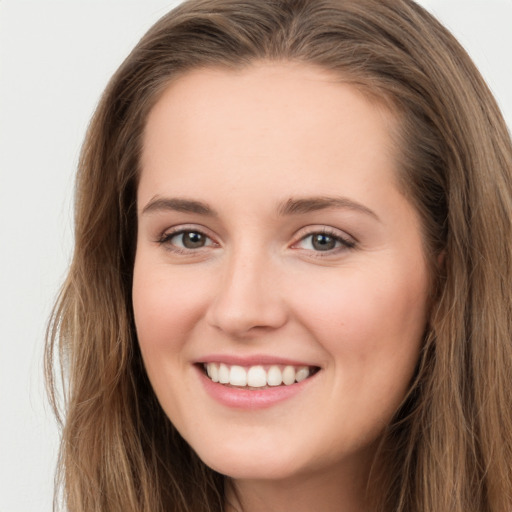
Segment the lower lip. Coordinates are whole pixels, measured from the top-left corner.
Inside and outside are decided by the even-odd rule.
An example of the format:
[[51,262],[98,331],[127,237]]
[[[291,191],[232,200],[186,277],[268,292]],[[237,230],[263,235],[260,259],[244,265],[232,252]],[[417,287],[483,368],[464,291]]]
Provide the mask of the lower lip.
[[259,390],[255,389],[252,390],[228,386],[219,383],[215,383],[205,375],[202,369],[198,368],[200,379],[207,393],[218,402],[228,407],[249,410],[261,409],[270,407],[293,397],[302,392],[312,384],[319,372],[298,383],[267,388]]

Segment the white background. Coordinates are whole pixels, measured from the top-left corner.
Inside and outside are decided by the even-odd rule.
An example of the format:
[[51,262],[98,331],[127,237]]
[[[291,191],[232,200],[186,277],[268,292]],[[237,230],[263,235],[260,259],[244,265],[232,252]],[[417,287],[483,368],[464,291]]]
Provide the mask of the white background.
[[[72,199],[74,172],[81,143],[89,118],[109,77],[147,29],[177,1],[135,0],[0,0],[0,344],[0,512],[45,512],[51,510],[53,476],[57,450],[58,432],[45,397],[42,374],[43,339],[47,318],[70,259],[72,243]],[[452,30],[473,57],[497,97],[508,123],[512,127],[512,0],[422,0],[421,4],[430,9]]]

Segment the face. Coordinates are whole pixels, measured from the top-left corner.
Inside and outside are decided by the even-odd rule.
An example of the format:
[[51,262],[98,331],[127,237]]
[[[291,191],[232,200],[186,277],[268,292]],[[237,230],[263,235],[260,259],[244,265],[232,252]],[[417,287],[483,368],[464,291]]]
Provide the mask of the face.
[[145,131],[138,196],[138,234],[133,287],[133,303],[138,339],[150,381],[167,416],[207,465],[234,478],[284,478],[344,468],[364,459],[404,397],[415,368],[426,323],[428,282],[418,215],[397,186],[396,154],[390,136],[394,126],[393,116],[332,75],[307,65],[258,63],[242,71],[197,70],[184,75],[170,85],[150,113]]

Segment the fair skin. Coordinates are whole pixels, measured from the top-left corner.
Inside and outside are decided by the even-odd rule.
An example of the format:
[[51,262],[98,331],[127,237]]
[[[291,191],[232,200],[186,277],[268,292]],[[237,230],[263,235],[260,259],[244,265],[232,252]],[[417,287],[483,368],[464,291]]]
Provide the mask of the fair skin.
[[[427,317],[428,277],[417,213],[397,186],[395,153],[390,134],[396,125],[392,115],[331,74],[306,64],[258,63],[239,71],[208,69],[191,71],[173,82],[151,110],[144,135],[140,182],[137,195],[139,223],[133,287],[133,305],[139,342],[147,372],[161,405],[177,429],[208,466],[230,477],[246,511],[364,511],[364,489],[378,437],[403,399],[417,362]],[[204,364],[211,363],[214,381],[222,363],[229,372],[233,365],[268,378],[270,368],[309,375],[302,381],[279,385],[213,382],[205,373]],[[236,505],[237,499],[228,485],[228,502]]]

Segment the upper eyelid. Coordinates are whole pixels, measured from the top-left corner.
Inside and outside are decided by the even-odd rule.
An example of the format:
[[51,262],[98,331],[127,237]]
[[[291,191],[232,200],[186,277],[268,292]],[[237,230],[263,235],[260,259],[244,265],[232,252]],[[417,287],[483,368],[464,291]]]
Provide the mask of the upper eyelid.
[[[325,225],[311,225],[300,228],[293,236],[293,241],[289,244],[292,246],[298,243],[306,238],[315,234],[321,233],[355,245],[359,243],[355,237],[344,231],[334,227]],[[190,231],[200,233],[213,241],[215,244],[220,245],[218,238],[209,229],[204,226],[195,224],[179,224],[179,225],[168,227],[162,231],[158,237],[157,241],[161,242],[165,239],[168,239],[181,233]]]
[[175,231],[165,232],[162,235],[162,239],[170,239],[176,237],[174,236],[182,235],[185,233],[196,233],[200,234],[213,241],[214,241],[212,237],[203,232],[199,230],[189,229],[179,229]]
[[323,234],[337,238],[357,244],[358,240],[352,235],[340,229],[331,226],[321,225],[313,225],[304,227],[297,231],[295,238],[294,244],[300,241],[309,236],[319,233]]
[[217,237],[213,236],[210,230],[203,226],[198,225],[186,224],[182,224],[174,226],[168,227],[161,231],[159,238],[162,238],[176,235],[185,232],[196,232],[200,233],[213,240]]
[[[204,230],[191,227],[175,226],[176,227],[164,229],[156,240],[156,244],[160,246],[166,250],[178,255],[187,255],[191,256],[195,255],[204,254],[204,250],[211,249],[213,245],[219,247],[219,243],[211,236],[204,232]],[[207,245],[195,248],[191,248],[181,247],[173,242],[171,245],[170,241],[176,236],[182,235],[187,232],[194,232],[199,233],[204,236],[212,242],[212,244]]]

